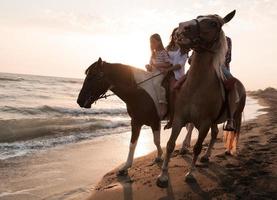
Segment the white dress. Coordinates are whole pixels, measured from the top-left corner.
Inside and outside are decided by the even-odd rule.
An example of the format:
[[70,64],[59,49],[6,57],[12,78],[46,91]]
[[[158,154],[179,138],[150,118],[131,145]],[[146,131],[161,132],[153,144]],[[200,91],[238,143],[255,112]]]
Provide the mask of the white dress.
[[178,80],[184,75],[185,71],[185,64],[188,58],[188,54],[186,53],[182,55],[180,49],[179,49],[175,51],[168,51],[169,58],[170,62],[173,66],[178,64],[181,65],[181,68],[177,70],[172,71],[174,72],[175,79]]

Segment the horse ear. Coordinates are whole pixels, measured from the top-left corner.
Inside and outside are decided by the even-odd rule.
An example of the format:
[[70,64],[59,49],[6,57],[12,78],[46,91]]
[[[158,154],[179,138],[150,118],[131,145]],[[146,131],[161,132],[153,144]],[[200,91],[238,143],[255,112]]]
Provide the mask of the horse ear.
[[98,64],[102,63],[102,60],[100,56],[97,62]]
[[236,12],[236,10],[234,10],[228,14],[223,18],[224,22],[224,23],[228,23],[234,16]]
[[100,56],[97,62],[97,66],[100,67],[102,66],[102,62],[103,62]]

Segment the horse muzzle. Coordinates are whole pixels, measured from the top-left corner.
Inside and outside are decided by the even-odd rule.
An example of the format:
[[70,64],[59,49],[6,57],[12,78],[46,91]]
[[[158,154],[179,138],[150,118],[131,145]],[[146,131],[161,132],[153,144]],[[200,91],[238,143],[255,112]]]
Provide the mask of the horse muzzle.
[[92,103],[96,100],[95,99],[94,96],[89,97],[84,103],[83,106],[85,108],[91,108]]
[[82,100],[78,99],[77,101],[78,105],[82,108],[91,108],[92,102],[93,104],[92,98],[88,98],[87,100]]

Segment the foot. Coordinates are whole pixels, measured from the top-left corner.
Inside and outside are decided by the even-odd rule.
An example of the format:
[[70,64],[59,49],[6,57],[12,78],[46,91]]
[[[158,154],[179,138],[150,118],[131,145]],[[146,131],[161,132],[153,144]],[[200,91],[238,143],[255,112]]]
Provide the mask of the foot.
[[225,155],[230,156],[232,155],[230,151],[228,150],[226,150],[225,153]]
[[126,169],[122,169],[120,170],[115,174],[118,176],[127,176],[128,174],[128,170]]
[[224,131],[235,131],[234,119],[233,121],[233,119],[229,119],[228,121],[227,119],[227,122],[225,126],[223,128]]
[[156,157],[154,160],[155,163],[159,163],[163,162],[163,159],[160,157]]
[[209,161],[209,157],[205,156],[203,156],[202,158],[201,156],[200,162],[204,163],[208,163]]
[[172,121],[171,120],[165,125],[164,130],[172,128]]
[[194,182],[195,180],[194,176],[193,176],[192,172],[188,172],[185,176],[185,181],[188,182]]
[[168,187],[168,177],[164,175],[159,175],[156,182],[156,185],[161,188],[165,188]]
[[188,148],[182,147],[180,151],[180,154],[183,155],[190,153],[189,152]]

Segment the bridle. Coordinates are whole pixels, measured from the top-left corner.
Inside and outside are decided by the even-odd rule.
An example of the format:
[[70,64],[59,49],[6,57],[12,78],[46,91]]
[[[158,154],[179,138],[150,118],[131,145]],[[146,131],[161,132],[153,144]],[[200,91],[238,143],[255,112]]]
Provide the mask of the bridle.
[[[108,97],[116,95],[114,94],[105,94],[109,91],[108,90],[112,88],[114,86],[109,86],[111,87],[106,90],[106,91],[101,94],[100,94],[96,99],[94,95],[92,95],[87,99],[85,104],[92,102],[94,102],[96,104],[97,101],[101,99],[106,99]],[[158,74],[157,74],[145,79],[140,82],[136,83],[136,86],[138,86],[154,78],[163,74],[163,72],[162,72]],[[100,80],[103,84],[103,79],[105,79],[105,77],[104,72],[99,70],[98,74],[97,72],[98,77],[97,78],[100,83]],[[103,66],[106,62],[104,61],[102,61],[101,66]]]
[[[85,104],[92,102],[94,102],[96,105],[96,103],[99,99],[106,98],[110,96],[112,96],[115,94],[111,94],[107,95],[106,93],[107,93],[109,89],[106,90],[106,91],[101,94],[97,97],[95,99],[95,95],[89,95],[91,96],[87,99]],[[103,80],[105,80],[105,76],[103,71],[101,70],[99,70],[97,74],[94,78],[96,78],[98,82],[103,84]],[[102,61],[101,65],[102,67],[105,63],[105,61]]]
[[196,22],[196,27],[197,37],[192,39],[191,40],[191,41],[193,45],[192,49],[196,51],[197,52],[207,51],[211,53],[216,53],[210,48],[212,48],[216,41],[217,42],[219,40],[221,29],[221,27],[218,28],[216,33],[214,37],[211,41],[206,41],[201,35],[200,23],[198,19],[194,19],[192,20]]

